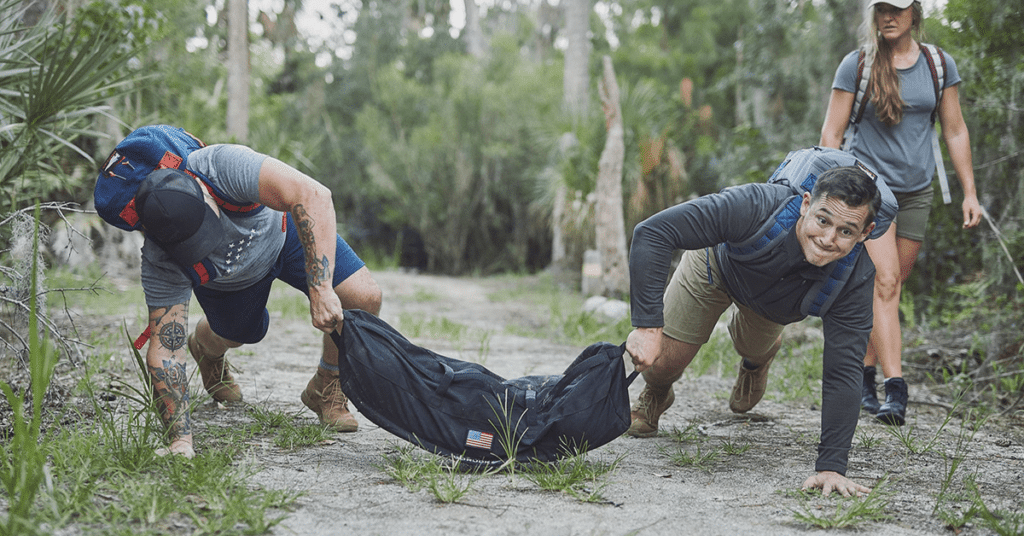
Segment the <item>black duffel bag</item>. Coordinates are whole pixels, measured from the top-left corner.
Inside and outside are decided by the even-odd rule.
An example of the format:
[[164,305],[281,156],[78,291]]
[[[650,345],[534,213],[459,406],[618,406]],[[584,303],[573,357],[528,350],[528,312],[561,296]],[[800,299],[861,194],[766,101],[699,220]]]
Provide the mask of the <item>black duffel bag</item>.
[[393,434],[435,454],[456,457],[464,468],[496,468],[513,456],[518,462],[551,461],[603,445],[624,433],[630,424],[628,387],[638,373],[626,375],[623,357],[624,347],[600,342],[585,349],[561,375],[529,376],[507,380],[478,364],[446,357],[413,344],[383,320],[361,310],[346,310],[342,334],[331,333],[338,347],[341,388],[365,418]]

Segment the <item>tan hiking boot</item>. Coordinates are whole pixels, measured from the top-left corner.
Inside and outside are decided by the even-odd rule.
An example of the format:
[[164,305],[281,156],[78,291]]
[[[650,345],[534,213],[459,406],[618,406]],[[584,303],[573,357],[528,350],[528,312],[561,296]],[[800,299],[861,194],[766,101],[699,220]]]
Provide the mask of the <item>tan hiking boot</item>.
[[358,422],[350,412],[347,405],[348,399],[341,389],[339,379],[335,376],[325,372],[318,368],[317,372],[309,382],[306,389],[302,392],[301,397],[302,402],[317,415],[322,425],[330,427],[339,432],[355,432],[358,428]]
[[228,368],[228,364],[224,356],[216,357],[205,356],[201,351],[194,333],[189,336],[187,341],[188,351],[197,364],[203,381],[204,387],[214,400],[221,402],[238,402],[242,400],[242,393],[240,388],[234,380]]
[[748,369],[740,363],[738,377],[731,394],[729,401],[730,410],[735,413],[743,413],[749,411],[759,403],[765,393],[769,368],[774,359],[774,356],[763,365],[753,370]]
[[658,389],[652,388],[648,385],[643,388],[636,403],[631,409],[631,424],[626,433],[631,436],[645,438],[657,435],[659,418],[674,402],[675,396],[671,385],[666,388]]

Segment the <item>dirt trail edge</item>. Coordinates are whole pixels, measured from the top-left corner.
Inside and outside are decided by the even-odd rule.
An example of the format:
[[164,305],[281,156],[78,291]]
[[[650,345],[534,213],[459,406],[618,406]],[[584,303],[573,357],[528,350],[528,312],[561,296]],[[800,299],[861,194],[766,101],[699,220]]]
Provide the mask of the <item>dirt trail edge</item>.
[[[661,418],[663,428],[691,429],[700,439],[680,444],[669,437],[642,439],[623,437],[589,453],[590,461],[610,463],[622,457],[617,469],[598,483],[604,502],[584,503],[565,493],[544,491],[520,475],[492,475],[475,481],[467,495],[454,504],[442,504],[426,489],[412,492],[390,478],[379,467],[384,456],[407,444],[357,414],[361,427],[357,433],[339,434],[328,444],[290,452],[269,444],[253,446],[248,460],[257,470],[251,485],[304,492],[273,534],[325,535],[342,534],[491,535],[514,534],[560,535],[749,534],[809,534],[825,532],[796,520],[793,510],[807,509],[808,501],[792,494],[812,472],[820,420],[819,408],[766,398],[749,416],[729,414],[726,400],[735,375],[727,372],[696,378],[686,377],[675,385],[677,403]],[[407,335],[415,342],[447,356],[479,362],[504,377],[560,373],[583,348],[513,334],[549,322],[550,308],[508,299],[491,300],[495,292],[509,295],[510,279],[445,278],[392,271],[374,274],[385,294],[381,318],[392,324],[449,320],[484,336],[468,335],[457,341]],[[871,487],[888,472],[893,493],[886,511],[891,519],[858,525],[858,532],[894,535],[952,534],[933,513],[953,445],[939,445],[930,452],[913,456],[879,425],[864,417],[858,429],[858,437],[873,437],[871,448],[858,448],[856,439],[848,476]],[[315,417],[298,399],[319,357],[319,334],[308,323],[274,316],[269,337],[261,343],[244,349],[231,358],[246,398],[312,421]],[[972,473],[989,507],[1021,512],[1020,496],[1024,482],[1024,450],[1019,426],[999,431],[988,425],[975,435],[961,473],[955,474],[954,485]],[[695,467],[673,465],[670,452],[720,449],[724,445],[750,448]],[[942,424],[944,413],[912,404],[914,430],[927,440]],[[243,410],[207,404],[196,409],[196,423],[243,419]],[[943,436],[953,443],[960,422],[952,420]],[[632,400],[643,386],[642,377],[631,386]],[[838,500],[819,500],[827,513]],[[929,393],[912,390],[911,398],[925,399]],[[985,534],[968,526],[959,534]]]

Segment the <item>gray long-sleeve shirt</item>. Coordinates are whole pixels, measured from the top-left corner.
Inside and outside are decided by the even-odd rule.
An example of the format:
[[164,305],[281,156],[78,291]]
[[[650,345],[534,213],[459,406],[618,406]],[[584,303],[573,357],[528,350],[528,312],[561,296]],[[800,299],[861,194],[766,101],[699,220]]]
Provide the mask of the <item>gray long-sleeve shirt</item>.
[[[632,324],[637,327],[663,327],[663,296],[674,251],[712,247],[728,295],[775,323],[789,324],[806,318],[801,306],[814,283],[828,277],[834,265],[818,267],[806,262],[792,227],[777,247],[765,249],[753,259],[740,261],[731,256],[724,243],[741,243],[755,236],[778,208],[794,197],[789,187],[761,183],[733,187],[663,210],[635,227],[630,253]],[[824,337],[821,435],[815,469],[834,471],[845,475],[849,452],[858,419],[862,362],[865,354],[873,320],[872,307],[875,268],[866,252],[862,252],[832,305],[822,316]]]

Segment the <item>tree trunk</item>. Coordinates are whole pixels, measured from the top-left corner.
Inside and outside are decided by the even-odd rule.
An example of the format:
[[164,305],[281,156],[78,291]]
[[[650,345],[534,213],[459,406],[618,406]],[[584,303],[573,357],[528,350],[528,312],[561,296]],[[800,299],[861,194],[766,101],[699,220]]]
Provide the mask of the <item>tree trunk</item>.
[[[565,4],[566,29],[565,33],[568,43],[565,55],[563,78],[563,105],[575,122],[579,122],[586,114],[589,103],[589,81],[588,70],[590,45],[587,33],[589,26],[589,17],[591,9],[591,0],[568,0]],[[566,249],[563,228],[564,209],[569,194],[564,183],[560,181],[555,190],[554,206],[552,214],[552,268],[559,271],[567,268]],[[567,145],[563,139],[563,147]]]
[[249,97],[249,53],[247,0],[228,0],[228,74],[227,134],[238,143],[248,143]]
[[486,51],[486,47],[479,20],[479,9],[475,0],[464,0],[466,17],[465,28],[465,37],[468,52],[473,58],[482,59]]
[[565,33],[567,40],[567,48],[565,53],[564,70],[563,102],[570,114],[577,119],[584,116],[589,106],[589,80],[588,69],[590,50],[590,44],[587,34],[589,27],[589,17],[591,9],[590,0],[568,0],[565,8],[566,20]]
[[601,262],[602,295],[611,298],[624,298],[629,291],[628,265],[623,208],[622,183],[624,156],[624,133],[620,102],[620,93],[615,76],[611,58],[603,56],[603,76],[599,84],[599,90],[606,119],[607,131],[606,144],[599,160],[599,172],[596,184],[595,228],[597,244]]

